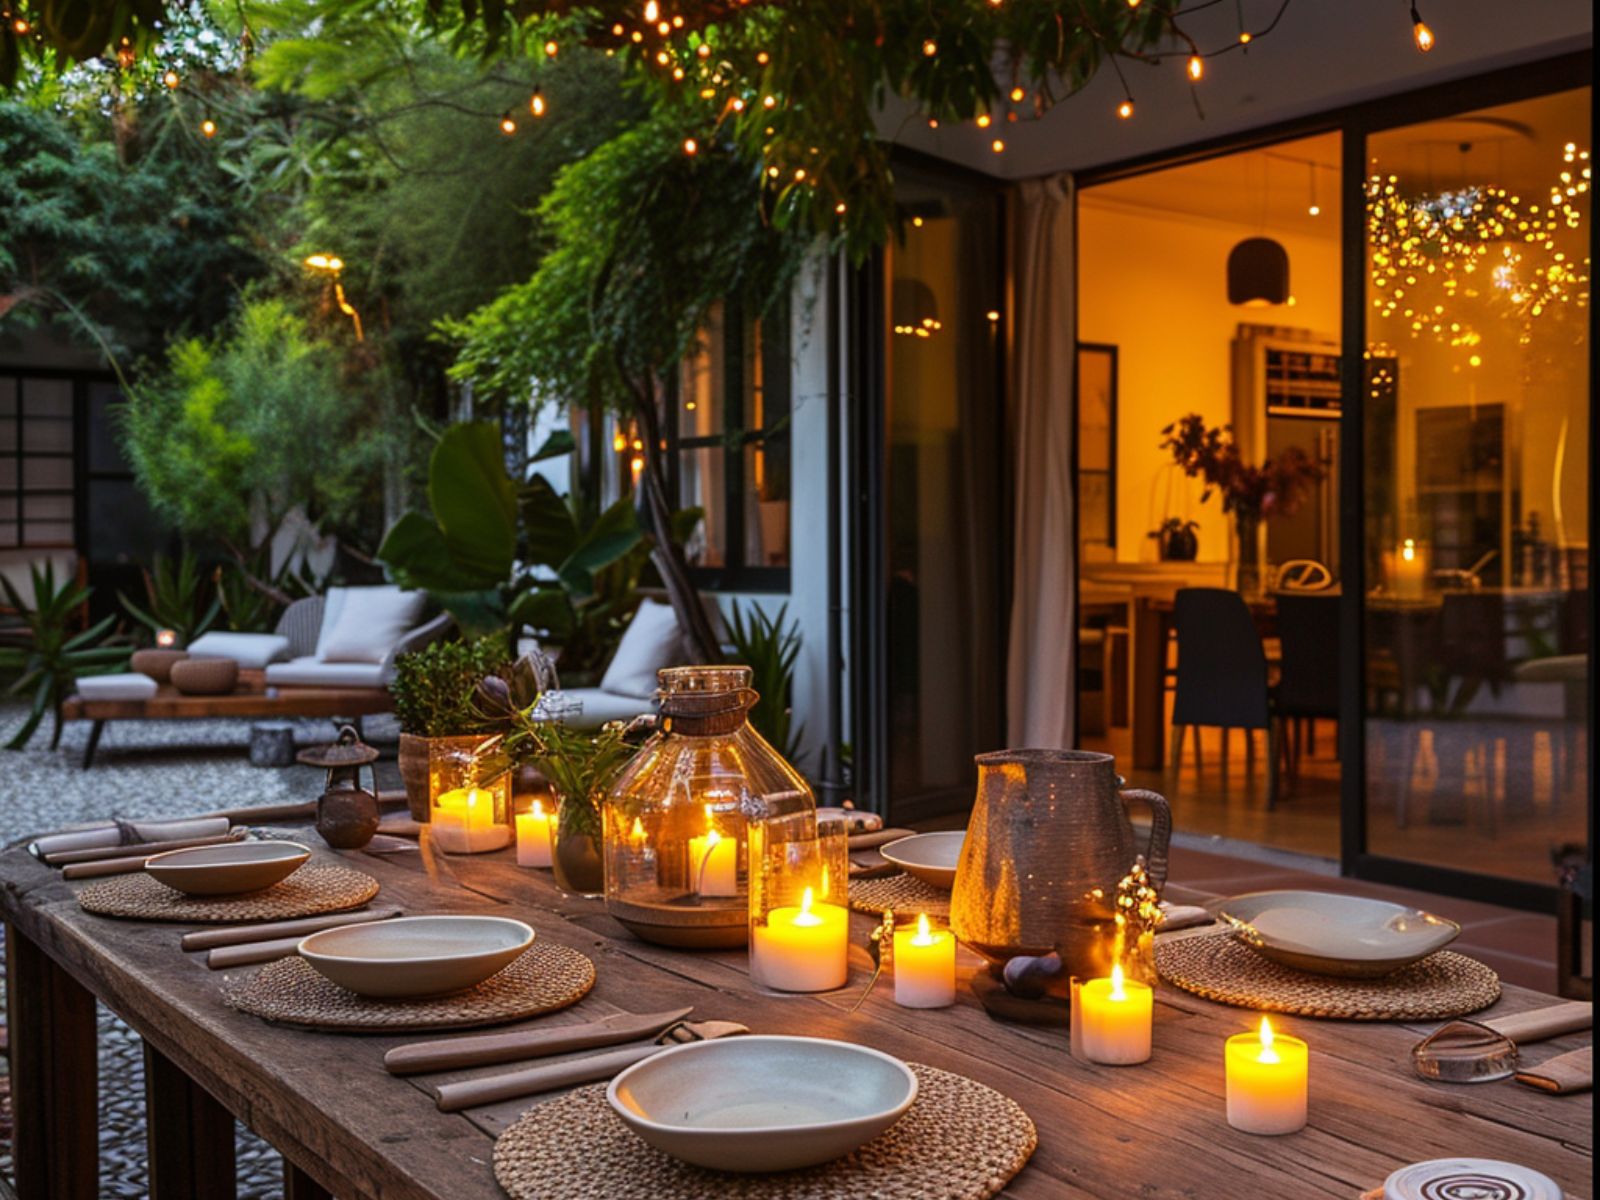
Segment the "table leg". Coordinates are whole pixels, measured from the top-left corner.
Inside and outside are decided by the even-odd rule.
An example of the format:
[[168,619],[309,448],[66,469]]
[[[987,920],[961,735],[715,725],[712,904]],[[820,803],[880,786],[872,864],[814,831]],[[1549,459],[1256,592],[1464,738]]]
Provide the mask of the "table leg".
[[325,1189],[308,1174],[285,1158],[284,1163],[284,1200],[333,1200],[332,1193]]
[[1165,678],[1168,625],[1167,614],[1142,599],[1134,602],[1131,638],[1133,689],[1132,736],[1134,765],[1140,769],[1157,770],[1163,769],[1165,756]]
[[51,1197],[55,1200],[96,1200],[98,1193],[98,1095],[96,1010],[94,997],[32,941],[9,923],[6,928],[7,1002],[11,1092],[14,1115],[13,1149],[15,1182],[19,1196]]
[[95,719],[92,724],[86,743],[82,763],[82,767],[85,771],[91,767],[105,723],[104,719]]
[[208,1200],[236,1196],[235,1127],[233,1115],[175,1064],[146,1042],[144,1048],[150,1191],[153,1200]]

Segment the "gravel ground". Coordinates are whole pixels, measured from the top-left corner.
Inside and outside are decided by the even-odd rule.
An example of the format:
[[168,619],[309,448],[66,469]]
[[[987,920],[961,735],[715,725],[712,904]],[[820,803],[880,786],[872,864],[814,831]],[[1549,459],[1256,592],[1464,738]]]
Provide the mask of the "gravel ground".
[[[57,752],[46,750],[47,731],[41,730],[24,752],[1,751],[0,843],[79,822],[102,818],[176,815],[216,808],[304,801],[317,796],[323,773],[310,767],[254,768],[247,759],[250,721],[110,722],[105,729],[94,767],[84,772],[79,764],[89,727],[84,721],[68,725]],[[103,1005],[99,1011],[101,1196],[133,1200],[148,1195],[144,1121],[144,1080],[140,1038]],[[248,1130],[239,1126],[237,1143],[240,1200],[274,1200],[282,1195],[280,1156]],[[298,721],[296,743],[310,745],[332,740],[335,730],[330,721]],[[382,746],[395,738],[392,721],[368,717],[365,735]],[[24,716],[19,706],[0,706],[0,743],[7,739]],[[11,1177],[8,1111],[0,1144],[0,1172]],[[396,786],[392,760],[380,765],[382,786]]]

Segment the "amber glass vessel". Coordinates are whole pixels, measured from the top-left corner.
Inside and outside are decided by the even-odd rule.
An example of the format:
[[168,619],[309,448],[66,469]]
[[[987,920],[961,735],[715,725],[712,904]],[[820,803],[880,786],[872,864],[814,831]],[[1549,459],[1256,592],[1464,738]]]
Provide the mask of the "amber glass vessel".
[[746,722],[747,712],[757,699],[747,666],[674,667],[660,671],[661,728],[626,766],[608,793],[603,817],[607,910],[639,937],[666,945],[711,948],[743,945],[748,937],[749,825],[757,820],[792,830],[793,841],[816,837],[815,799],[801,775]]

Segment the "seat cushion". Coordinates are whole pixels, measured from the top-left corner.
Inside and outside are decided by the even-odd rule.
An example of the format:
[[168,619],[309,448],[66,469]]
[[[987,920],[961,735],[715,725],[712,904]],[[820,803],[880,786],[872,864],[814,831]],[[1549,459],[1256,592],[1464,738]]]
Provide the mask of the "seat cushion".
[[564,716],[561,721],[572,728],[585,731],[596,730],[611,720],[630,721],[637,716],[658,711],[655,700],[617,694],[600,688],[561,689],[560,696],[565,702],[581,705],[580,711]]
[[269,686],[379,687],[387,685],[389,672],[382,663],[327,662],[308,656],[268,665],[264,679]]
[[76,682],[76,691],[84,700],[145,700],[155,696],[159,686],[155,680],[145,675],[136,673],[119,673],[80,677]]
[[683,658],[682,641],[676,617],[671,607],[646,598],[636,611],[600,684],[601,691],[648,700],[654,699],[658,684],[657,673],[660,669],[680,664]]
[[287,659],[290,652],[289,638],[276,634],[228,632],[209,632],[196,639],[188,648],[189,656],[197,658],[231,658],[245,669],[261,669],[271,663]]
[[[419,622],[425,603],[425,594],[419,591],[404,591],[394,586],[334,589],[330,594],[316,656],[327,663],[385,663],[400,638]],[[344,593],[335,607],[334,595],[337,591]]]

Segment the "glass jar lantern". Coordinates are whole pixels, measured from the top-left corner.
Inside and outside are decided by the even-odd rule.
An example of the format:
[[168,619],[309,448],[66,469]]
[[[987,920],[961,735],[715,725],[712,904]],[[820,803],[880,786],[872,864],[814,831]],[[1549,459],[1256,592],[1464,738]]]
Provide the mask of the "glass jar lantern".
[[848,898],[848,825],[840,819],[819,820],[812,831],[797,828],[794,822],[756,820],[749,825],[749,935],[751,980],[758,985],[786,992],[821,992],[844,987],[848,978],[849,917]]
[[433,846],[446,853],[459,854],[487,852],[503,848],[512,842],[511,774],[500,751],[500,735],[485,737],[456,737],[434,741],[429,754],[429,831]]
[[748,934],[749,830],[752,821],[768,822],[798,838],[816,836],[815,799],[807,782],[747,722],[747,713],[758,697],[750,687],[751,670],[744,666],[672,667],[658,672],[661,713],[659,729],[624,768],[609,791],[604,808],[605,889],[608,912],[643,940],[679,947],[722,948],[744,945]]

